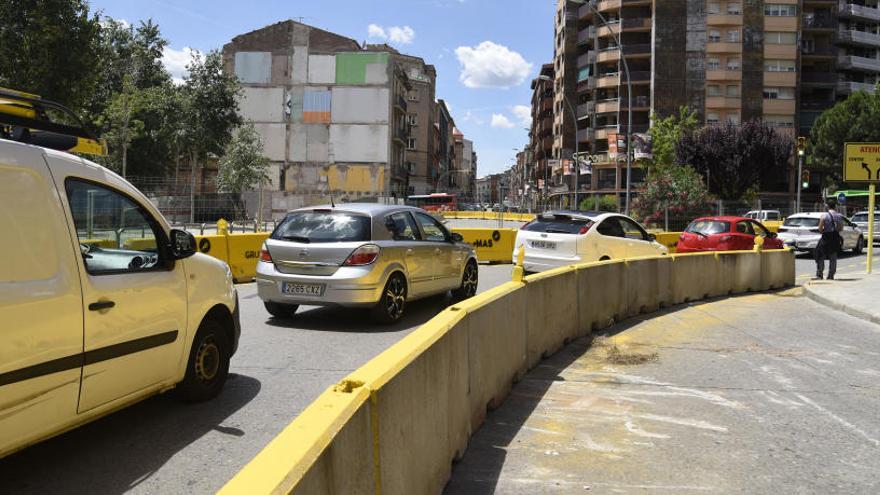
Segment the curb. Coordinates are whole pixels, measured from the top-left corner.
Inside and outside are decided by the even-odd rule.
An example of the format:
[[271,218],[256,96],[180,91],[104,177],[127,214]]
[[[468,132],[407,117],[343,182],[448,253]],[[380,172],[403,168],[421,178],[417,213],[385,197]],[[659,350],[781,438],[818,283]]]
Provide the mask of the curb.
[[833,309],[874,324],[880,325],[880,315],[870,313],[858,308],[839,302],[818,294],[810,288],[809,284],[803,284],[804,293],[807,297],[815,302]]

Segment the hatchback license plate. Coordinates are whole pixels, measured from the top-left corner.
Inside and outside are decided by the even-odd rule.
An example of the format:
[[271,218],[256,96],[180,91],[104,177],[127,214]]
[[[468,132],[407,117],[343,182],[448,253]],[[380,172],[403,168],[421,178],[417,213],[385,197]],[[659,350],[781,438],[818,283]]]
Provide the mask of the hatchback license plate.
[[553,250],[557,249],[556,248],[556,243],[554,242],[536,240],[531,242],[532,247],[537,248]]
[[309,284],[289,283],[285,282],[282,286],[282,292],[286,294],[293,295],[319,296],[323,295],[325,286],[322,284]]

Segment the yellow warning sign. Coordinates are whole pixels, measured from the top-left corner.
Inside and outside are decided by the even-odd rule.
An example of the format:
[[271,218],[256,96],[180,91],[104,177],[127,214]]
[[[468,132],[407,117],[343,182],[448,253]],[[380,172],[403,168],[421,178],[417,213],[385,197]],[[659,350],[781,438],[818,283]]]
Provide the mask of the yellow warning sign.
[[844,182],[876,182],[880,181],[880,143],[845,143],[844,170]]

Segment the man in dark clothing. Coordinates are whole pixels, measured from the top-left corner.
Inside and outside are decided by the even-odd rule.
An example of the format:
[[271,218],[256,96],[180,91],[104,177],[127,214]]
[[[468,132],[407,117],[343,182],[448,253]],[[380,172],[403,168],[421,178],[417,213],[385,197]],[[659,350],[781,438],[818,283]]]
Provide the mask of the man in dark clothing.
[[825,258],[829,258],[829,265],[828,280],[833,280],[836,273],[838,254],[842,247],[842,237],[840,233],[843,231],[844,224],[843,217],[835,211],[836,203],[834,200],[828,200],[826,204],[828,212],[821,216],[819,223],[819,230],[821,237],[815,250],[815,256],[817,268],[816,280],[823,280],[823,275],[825,262]]

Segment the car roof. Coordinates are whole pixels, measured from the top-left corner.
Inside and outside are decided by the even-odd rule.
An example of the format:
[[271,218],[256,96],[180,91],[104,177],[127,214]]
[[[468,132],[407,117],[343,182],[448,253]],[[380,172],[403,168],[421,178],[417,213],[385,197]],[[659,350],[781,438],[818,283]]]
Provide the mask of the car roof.
[[788,219],[795,218],[819,218],[823,216],[827,212],[806,212],[802,213],[798,213],[788,216]]
[[755,220],[746,217],[738,216],[708,216],[706,217],[701,217],[694,220],[695,221],[715,221],[732,222],[736,222],[746,220]]
[[563,216],[569,216],[582,219],[595,220],[601,217],[611,215],[617,215],[617,213],[596,211],[585,211],[563,210],[552,210],[543,213],[538,216],[554,216],[558,215]]
[[379,216],[389,212],[406,210],[413,211],[425,211],[420,208],[402,205],[389,205],[377,203],[339,203],[334,206],[330,204],[309,206],[292,210],[288,213],[307,211],[320,210],[329,210],[342,212],[359,213],[374,216]]

